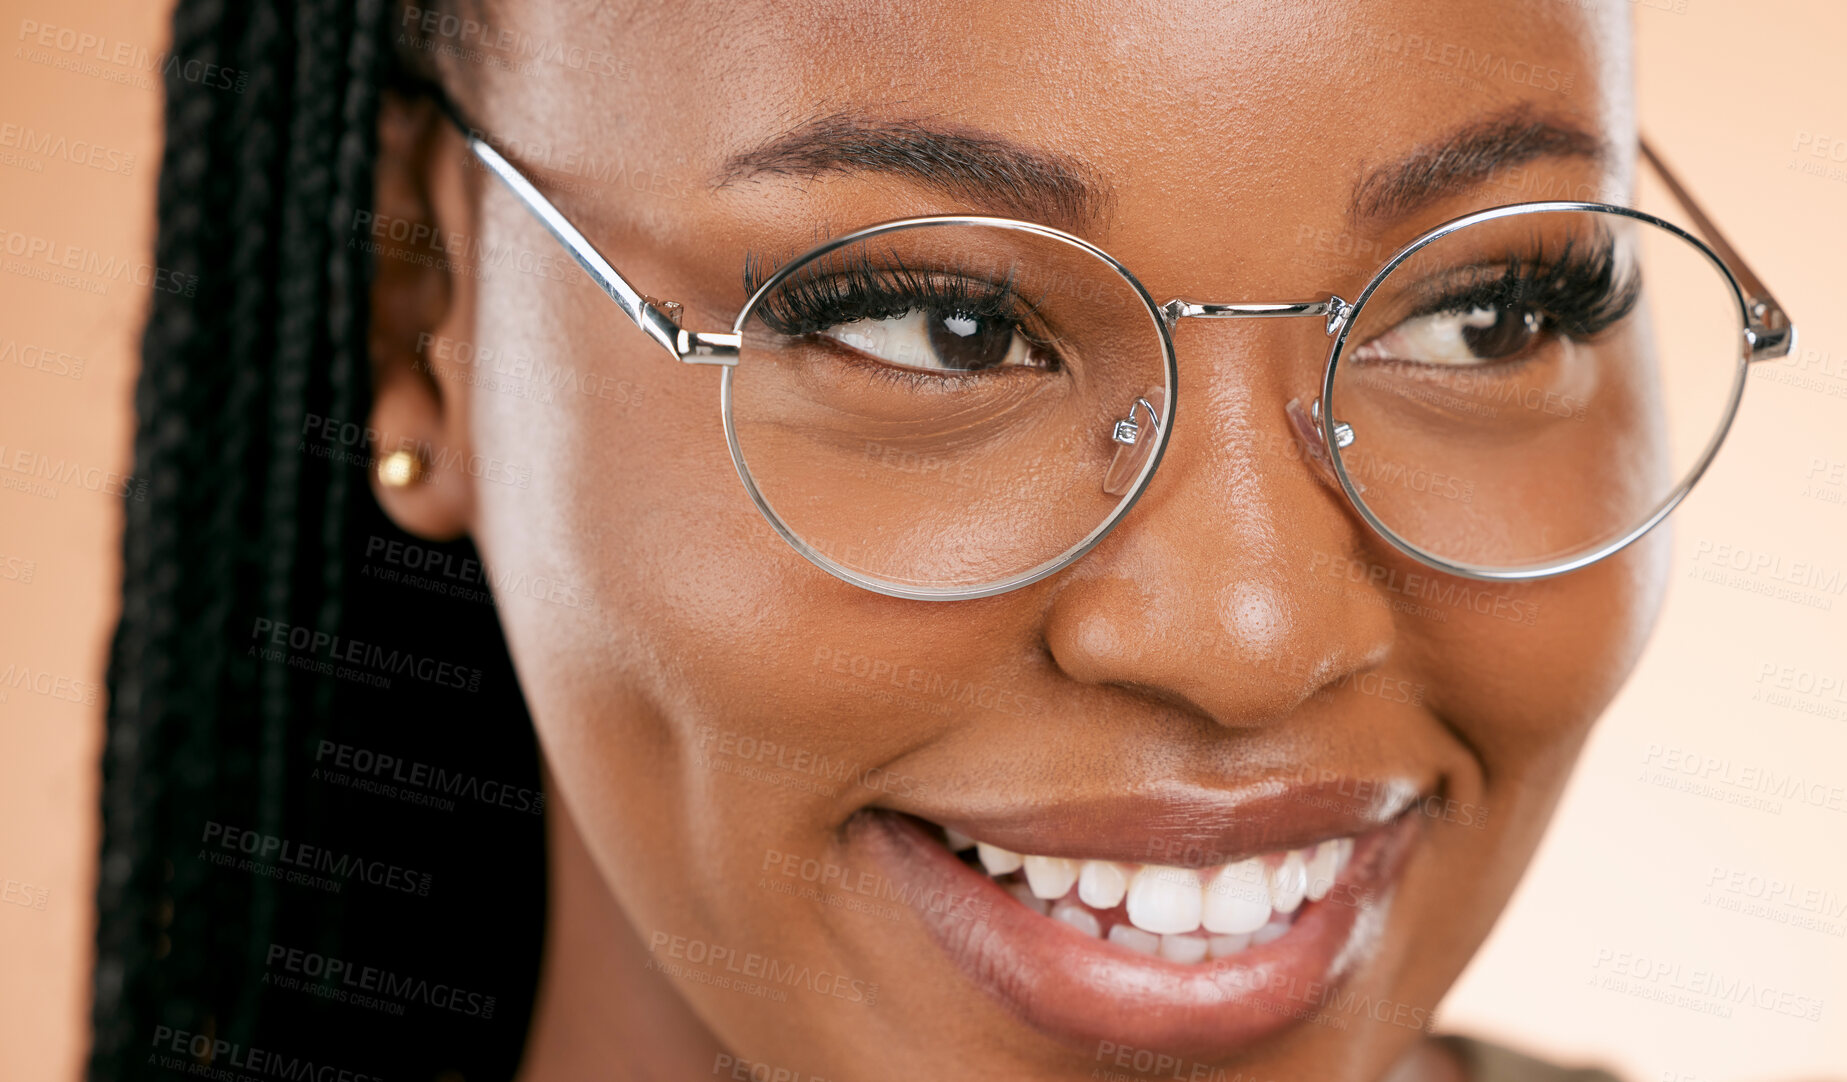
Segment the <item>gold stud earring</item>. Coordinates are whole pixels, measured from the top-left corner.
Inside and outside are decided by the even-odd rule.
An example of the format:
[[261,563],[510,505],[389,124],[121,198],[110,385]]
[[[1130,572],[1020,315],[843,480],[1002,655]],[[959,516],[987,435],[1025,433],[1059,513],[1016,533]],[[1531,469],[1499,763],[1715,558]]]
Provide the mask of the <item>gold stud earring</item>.
[[425,471],[424,458],[413,450],[397,450],[379,459],[377,465],[377,475],[380,483],[389,488],[405,488],[420,481]]

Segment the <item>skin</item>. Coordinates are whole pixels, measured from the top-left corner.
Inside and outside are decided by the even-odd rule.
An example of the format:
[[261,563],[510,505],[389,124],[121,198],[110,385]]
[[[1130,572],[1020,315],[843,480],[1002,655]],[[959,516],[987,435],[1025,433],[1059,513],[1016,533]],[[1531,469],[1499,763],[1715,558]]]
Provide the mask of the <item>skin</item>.
[[[1041,1035],[971,988],[915,923],[844,911],[758,887],[768,851],[851,863],[841,828],[863,806],[906,807],[904,795],[851,784],[828,796],[711,767],[714,732],[752,737],[886,771],[947,805],[1028,810],[1050,798],[1142,790],[1168,779],[1225,785],[1316,767],[1403,780],[1484,812],[1482,825],[1426,820],[1376,941],[1349,984],[1381,1000],[1434,1007],[1486,935],[1528,862],[1589,728],[1629,672],[1653,620],[1664,580],[1664,530],[1589,570],[1490,592],[1537,607],[1531,626],[1452,607],[1443,619],[1390,609],[1390,590],[1329,577],[1333,559],[1426,573],[1377,539],[1287,446],[1286,400],[1313,394],[1326,349],[1317,321],[1185,322],[1175,334],[1186,406],[1158,475],[1126,523],[1074,567],[1027,588],[989,599],[937,604],[881,597],[831,578],[781,542],[741,491],[719,427],[717,371],[677,365],[633,327],[490,177],[428,103],[391,100],[382,121],[379,211],[552,259],[552,271],[528,274],[381,257],[375,295],[376,430],[444,452],[422,484],[376,491],[399,524],[430,539],[472,535],[495,573],[550,577],[595,600],[573,607],[511,591],[499,611],[547,762],[553,913],[524,1079],[710,1077],[719,1052],[827,1078],[1086,1078],[1094,1058]],[[667,178],[651,193],[522,165],[643,292],[684,302],[688,328],[729,329],[745,250],[777,254],[882,218],[989,209],[885,176],[772,177],[715,187],[725,158],[817,115],[948,119],[1084,161],[1113,191],[1109,216],[1083,233],[1132,268],[1157,299],[1294,300],[1357,289],[1378,259],[1328,256],[1297,232],[1348,233],[1347,198],[1359,174],[1479,116],[1526,102],[1632,147],[1627,13],[1541,0],[1491,5],[1425,0],[1363,5],[1177,3],[1041,5],[949,2],[879,11],[835,3],[679,5],[673,14],[559,2],[488,11],[493,28],[600,49],[630,62],[626,80],[541,62],[518,74],[449,58],[439,70],[476,122],[519,148],[542,144]],[[1298,1024],[1234,1063],[1257,1078],[1456,1078],[1419,1030],[1357,1018],[1345,1030]],[[839,971],[881,987],[874,1007],[795,990],[781,1003],[673,978],[650,965],[649,938],[662,932]],[[919,696],[881,702],[827,677],[825,648],[1030,695],[1033,710],[933,709]],[[422,334],[622,381],[626,392],[529,397],[485,389],[466,367],[420,356]],[[1573,76],[1568,94],[1493,77],[1454,83],[1441,62],[1353,47],[1390,31],[1541,64]],[[1359,237],[1380,255],[1455,213],[1537,196],[1488,185]],[[1606,164],[1538,163],[1538,175],[1622,192],[1633,164],[1626,151]],[[1399,703],[1357,689],[1362,673],[1421,684],[1421,702]],[[472,455],[530,471],[524,487],[454,467]]]

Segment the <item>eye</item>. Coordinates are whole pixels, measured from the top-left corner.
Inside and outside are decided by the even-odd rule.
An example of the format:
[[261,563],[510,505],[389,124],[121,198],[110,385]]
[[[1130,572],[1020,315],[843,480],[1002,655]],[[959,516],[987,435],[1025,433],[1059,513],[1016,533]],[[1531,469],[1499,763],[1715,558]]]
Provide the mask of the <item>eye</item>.
[[1468,366],[1513,358],[1527,349],[1548,330],[1549,320],[1531,305],[1499,304],[1436,312],[1404,320],[1385,333],[1366,342],[1356,351],[1355,359],[1375,361],[1402,361],[1441,366]]
[[1042,346],[1026,337],[1014,321],[993,315],[914,308],[899,315],[837,323],[815,332],[883,361],[918,370],[944,372],[978,372],[1007,367],[1052,368],[1054,359]]

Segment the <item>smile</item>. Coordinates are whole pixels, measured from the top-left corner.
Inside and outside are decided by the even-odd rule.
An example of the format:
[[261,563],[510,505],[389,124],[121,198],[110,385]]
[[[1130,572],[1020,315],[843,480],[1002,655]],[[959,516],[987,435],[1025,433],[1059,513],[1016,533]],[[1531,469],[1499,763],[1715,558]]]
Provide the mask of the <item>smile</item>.
[[1422,831],[1415,787],[1382,784],[1369,789],[1377,800],[1340,800],[1331,787],[1306,786],[1247,800],[1213,794],[1104,800],[1095,804],[962,816],[940,809],[868,809],[851,823],[846,843],[894,881],[923,894],[937,891],[956,902],[918,914],[926,932],[961,975],[1039,1033],[1086,1053],[1109,1041],[1204,1060],[1228,1058],[1293,1025],[1337,1012],[1335,991],[1359,971],[1381,942],[1398,878]]
[[1135,953],[1188,964],[1231,956],[1286,936],[1305,902],[1319,902],[1327,896],[1354,853],[1354,838],[1327,839],[1311,847],[1265,853],[1215,867],[1197,869],[1156,864],[1126,865],[1115,861],[1020,854],[946,830],[946,843],[953,852],[977,855],[980,866],[1026,908]]

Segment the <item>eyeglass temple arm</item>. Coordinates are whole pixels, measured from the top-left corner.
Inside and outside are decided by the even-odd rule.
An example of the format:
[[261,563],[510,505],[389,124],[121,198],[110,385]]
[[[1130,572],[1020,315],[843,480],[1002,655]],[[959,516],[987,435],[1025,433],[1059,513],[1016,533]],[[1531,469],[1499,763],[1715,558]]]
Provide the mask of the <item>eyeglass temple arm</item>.
[[453,104],[444,100],[443,110],[460,130],[471,152],[513,193],[635,325],[679,360],[687,363],[731,365],[736,364],[739,335],[726,333],[688,332],[678,325],[682,307],[678,302],[662,302],[638,292],[567,218],[510,162],[483,138],[480,132],[467,123]]
[[1663,181],[1677,202],[1725,263],[1744,290],[1749,321],[1746,333],[1752,361],[1778,359],[1788,356],[1796,345],[1796,328],[1768,289],[1645,138],[1639,140],[1642,154]]
[[[678,359],[688,363],[735,364],[739,342],[736,334],[689,332],[679,327],[680,304],[657,301],[638,292],[524,175],[467,123],[452,103],[443,100],[444,111],[461,132],[470,150],[528,209],[635,325]],[[1781,305],[1645,138],[1639,140],[1641,152],[1744,289],[1750,321],[1747,331],[1752,361],[1787,357],[1795,346],[1796,330]]]

